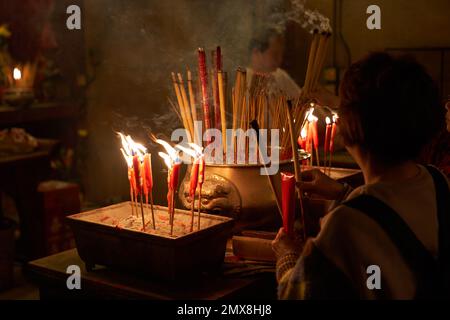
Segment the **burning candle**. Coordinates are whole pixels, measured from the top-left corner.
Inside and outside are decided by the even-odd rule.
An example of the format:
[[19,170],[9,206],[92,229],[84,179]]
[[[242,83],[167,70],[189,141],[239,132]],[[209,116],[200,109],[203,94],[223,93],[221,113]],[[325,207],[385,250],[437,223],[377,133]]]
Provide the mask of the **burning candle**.
[[305,125],[304,129],[306,133],[305,144],[305,151],[309,153],[311,153],[311,147],[312,135],[310,125],[308,121],[307,121]]
[[143,167],[143,174],[145,182],[144,185],[144,191],[147,196],[152,190],[153,184],[152,170],[151,163],[151,155],[149,154],[145,154],[144,158]]
[[[189,191],[189,195],[192,199],[191,208],[191,233],[193,230],[194,217],[195,201],[195,195],[198,183],[199,183],[199,171],[202,155],[202,148],[194,143],[190,143],[191,149],[178,145],[176,147],[187,154],[193,158],[193,162],[191,167],[190,180]],[[199,204],[200,207],[200,201]]]
[[170,188],[173,190],[177,190],[179,178],[179,173],[181,165],[181,163],[179,160],[174,162],[172,167],[170,179]]
[[309,131],[308,135],[310,140],[311,164],[312,167],[313,163],[313,158],[312,156],[315,149],[317,161],[316,159],[317,164],[319,162],[318,151],[318,142],[319,144],[318,137],[318,131],[317,126],[318,118],[313,115],[314,109],[315,108],[311,108],[308,116],[308,120],[309,126],[308,125]]
[[204,182],[205,178],[205,168],[206,166],[204,156],[202,155],[199,160],[199,174],[198,179],[199,193],[199,197],[198,216],[198,230],[200,230],[200,222],[201,206],[202,186]]
[[332,121],[333,121],[331,129],[329,148],[329,159],[330,157],[329,164],[329,174],[331,174],[332,158],[334,150],[334,142],[336,131],[336,123],[338,118],[337,114],[333,114]]
[[168,168],[168,176],[167,180],[168,184],[168,192],[167,196],[168,202],[168,211],[170,216],[171,234],[173,234],[174,216],[174,199],[178,184],[180,167],[181,167],[181,162],[178,156],[178,152],[169,144],[163,140],[157,139],[156,142],[162,145],[165,149],[167,153],[160,152],[158,153],[164,160]]
[[200,164],[199,159],[195,159],[192,165],[191,170],[190,179],[190,183],[189,194],[192,199],[193,203],[194,202],[196,189],[197,187],[198,182],[199,164]]
[[324,143],[324,162],[325,172],[326,174],[327,160],[327,155],[329,151],[330,147],[330,136],[332,127],[330,118],[328,117],[327,116],[325,120],[326,122],[326,129]]
[[136,191],[137,195],[141,194],[142,190],[142,181],[140,171],[141,163],[138,155],[134,155],[132,159],[133,163],[133,171],[135,176],[136,186]]
[[302,128],[298,141],[298,143],[301,149],[306,150],[306,149],[307,131],[306,126]]
[[123,155],[128,167],[128,177],[130,188],[130,195],[132,211],[132,215],[134,215],[134,206],[133,204],[135,200],[135,191],[136,187],[135,184],[132,160],[126,153],[122,147],[121,149],[120,149]]
[[294,231],[295,211],[295,178],[294,174],[290,173],[285,173],[281,172],[282,188],[282,202],[283,222],[283,226],[284,230],[289,236],[293,236]]
[[334,149],[334,142],[336,130],[336,123],[338,118],[337,114],[333,114],[333,121],[331,130],[330,145],[330,150],[329,148],[330,153],[333,153]]
[[325,155],[328,151],[329,153],[330,145],[330,137],[331,127],[332,129],[331,121],[329,117],[326,117],[326,130],[324,144],[324,151]]
[[142,168],[142,176],[144,180],[143,185],[144,192],[147,206],[148,206],[148,199],[150,194],[150,203],[152,216],[153,226],[155,230],[156,228],[154,215],[153,202],[153,198],[152,194],[153,182],[152,172],[151,161],[151,155],[147,153],[146,153],[144,157]]
[[135,199],[140,194],[141,213],[143,230],[145,231],[145,223],[143,207],[143,194],[142,196],[143,177],[141,173],[142,167],[142,162],[144,158],[144,154],[146,153],[146,148],[140,144],[135,142],[130,136],[124,136],[123,134],[119,133],[122,143],[123,148],[121,150],[127,162],[128,166],[128,171],[130,183],[132,187]]

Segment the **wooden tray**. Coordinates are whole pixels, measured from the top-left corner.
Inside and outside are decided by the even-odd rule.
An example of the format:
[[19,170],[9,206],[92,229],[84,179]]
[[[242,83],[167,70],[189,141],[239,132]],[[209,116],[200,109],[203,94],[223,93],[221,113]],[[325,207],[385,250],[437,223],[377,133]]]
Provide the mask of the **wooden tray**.
[[[172,236],[164,232],[158,234],[150,233],[153,228],[151,222],[146,227],[146,232],[130,229],[99,221],[103,217],[107,216],[119,221],[131,215],[131,202],[126,202],[66,217],[74,233],[79,255],[85,263],[87,270],[91,270],[96,263],[110,267],[148,275],[171,281],[182,280],[204,271],[213,271],[219,268],[223,262],[227,240],[231,235],[234,219],[206,214],[201,215],[202,226],[200,230],[195,230],[191,233],[176,233]],[[168,216],[166,207],[154,206],[157,230],[164,223],[162,219],[163,215]],[[181,220],[190,221],[190,211],[175,209],[175,221]],[[146,222],[151,221],[150,208],[145,206],[145,216]]]

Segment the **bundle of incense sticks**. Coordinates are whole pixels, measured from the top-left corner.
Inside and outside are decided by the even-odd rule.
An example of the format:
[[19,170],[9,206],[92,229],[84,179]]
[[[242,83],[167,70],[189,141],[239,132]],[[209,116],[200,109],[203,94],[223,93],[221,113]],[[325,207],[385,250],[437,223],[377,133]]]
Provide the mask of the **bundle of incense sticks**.
[[305,99],[309,98],[317,89],[320,79],[323,67],[325,61],[330,38],[332,34],[328,32],[319,33],[316,29],[313,33],[313,37],[312,42],[310,48],[306,74],[305,81],[301,96],[304,100]]
[[[205,137],[206,142],[202,143],[204,131],[196,132],[194,125],[194,121],[202,121],[203,130],[214,128],[221,130],[222,134],[223,157],[227,160],[227,146],[233,146],[234,162],[237,163],[237,141],[235,136],[236,130],[241,129],[247,131],[250,127],[250,122],[256,120],[260,129],[268,129],[268,145],[270,145],[271,135],[270,129],[279,129],[279,133],[281,152],[280,156],[281,160],[293,158],[288,124],[287,107],[288,99],[282,92],[275,92],[269,88],[270,74],[261,74],[255,73],[249,81],[245,69],[238,68],[236,72],[235,81],[229,93],[226,73],[223,69],[221,48],[217,48],[212,54],[212,62],[211,75],[208,77],[208,68],[205,49],[198,49],[198,81],[193,80],[192,73],[187,70],[187,87],[181,74],[172,73],[172,79],[177,103],[173,106],[192,142],[201,146],[207,146],[211,141],[209,137]],[[304,119],[309,107],[310,96],[317,88],[325,58],[330,34],[314,32],[312,41],[305,84],[302,94],[298,99],[292,101],[293,134],[299,137],[304,124]],[[245,148],[245,159],[246,163],[250,160],[248,141],[246,137]],[[234,141],[228,143],[226,129],[231,129]],[[261,160],[257,154],[252,159]],[[230,115],[230,119],[227,119],[227,111]]]

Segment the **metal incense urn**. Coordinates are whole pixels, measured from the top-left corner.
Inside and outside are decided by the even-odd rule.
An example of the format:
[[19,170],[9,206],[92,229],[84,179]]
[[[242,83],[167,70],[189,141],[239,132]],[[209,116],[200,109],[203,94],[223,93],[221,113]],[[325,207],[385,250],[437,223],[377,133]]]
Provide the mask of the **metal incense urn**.
[[[280,173],[285,171],[294,172],[292,159],[279,162],[279,170],[275,175],[269,176],[260,173],[264,170],[263,165],[255,164],[240,165],[236,164],[206,164],[205,179],[202,190],[201,210],[212,214],[230,217],[235,220],[234,233],[240,232],[245,229],[266,230],[274,230],[281,225],[281,216],[278,209],[276,199],[271,184],[272,183],[281,206],[281,182]],[[190,169],[189,165],[179,190],[179,198],[183,206],[190,209],[192,204],[192,199],[189,195]],[[194,208],[198,211],[198,188],[197,188]],[[306,159],[310,156],[302,153],[300,160]]]

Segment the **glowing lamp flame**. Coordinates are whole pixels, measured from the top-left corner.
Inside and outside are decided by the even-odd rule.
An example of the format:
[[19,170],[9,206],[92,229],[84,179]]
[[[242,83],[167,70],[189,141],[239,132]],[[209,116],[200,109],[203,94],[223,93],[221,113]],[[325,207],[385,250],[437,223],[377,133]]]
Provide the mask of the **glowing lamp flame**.
[[17,66],[15,69],[14,67],[13,74],[13,78],[16,80],[20,80],[22,78],[22,74],[20,70],[19,68],[18,70]]
[[329,125],[331,122],[330,118],[328,117],[327,116],[325,120],[327,125]]

